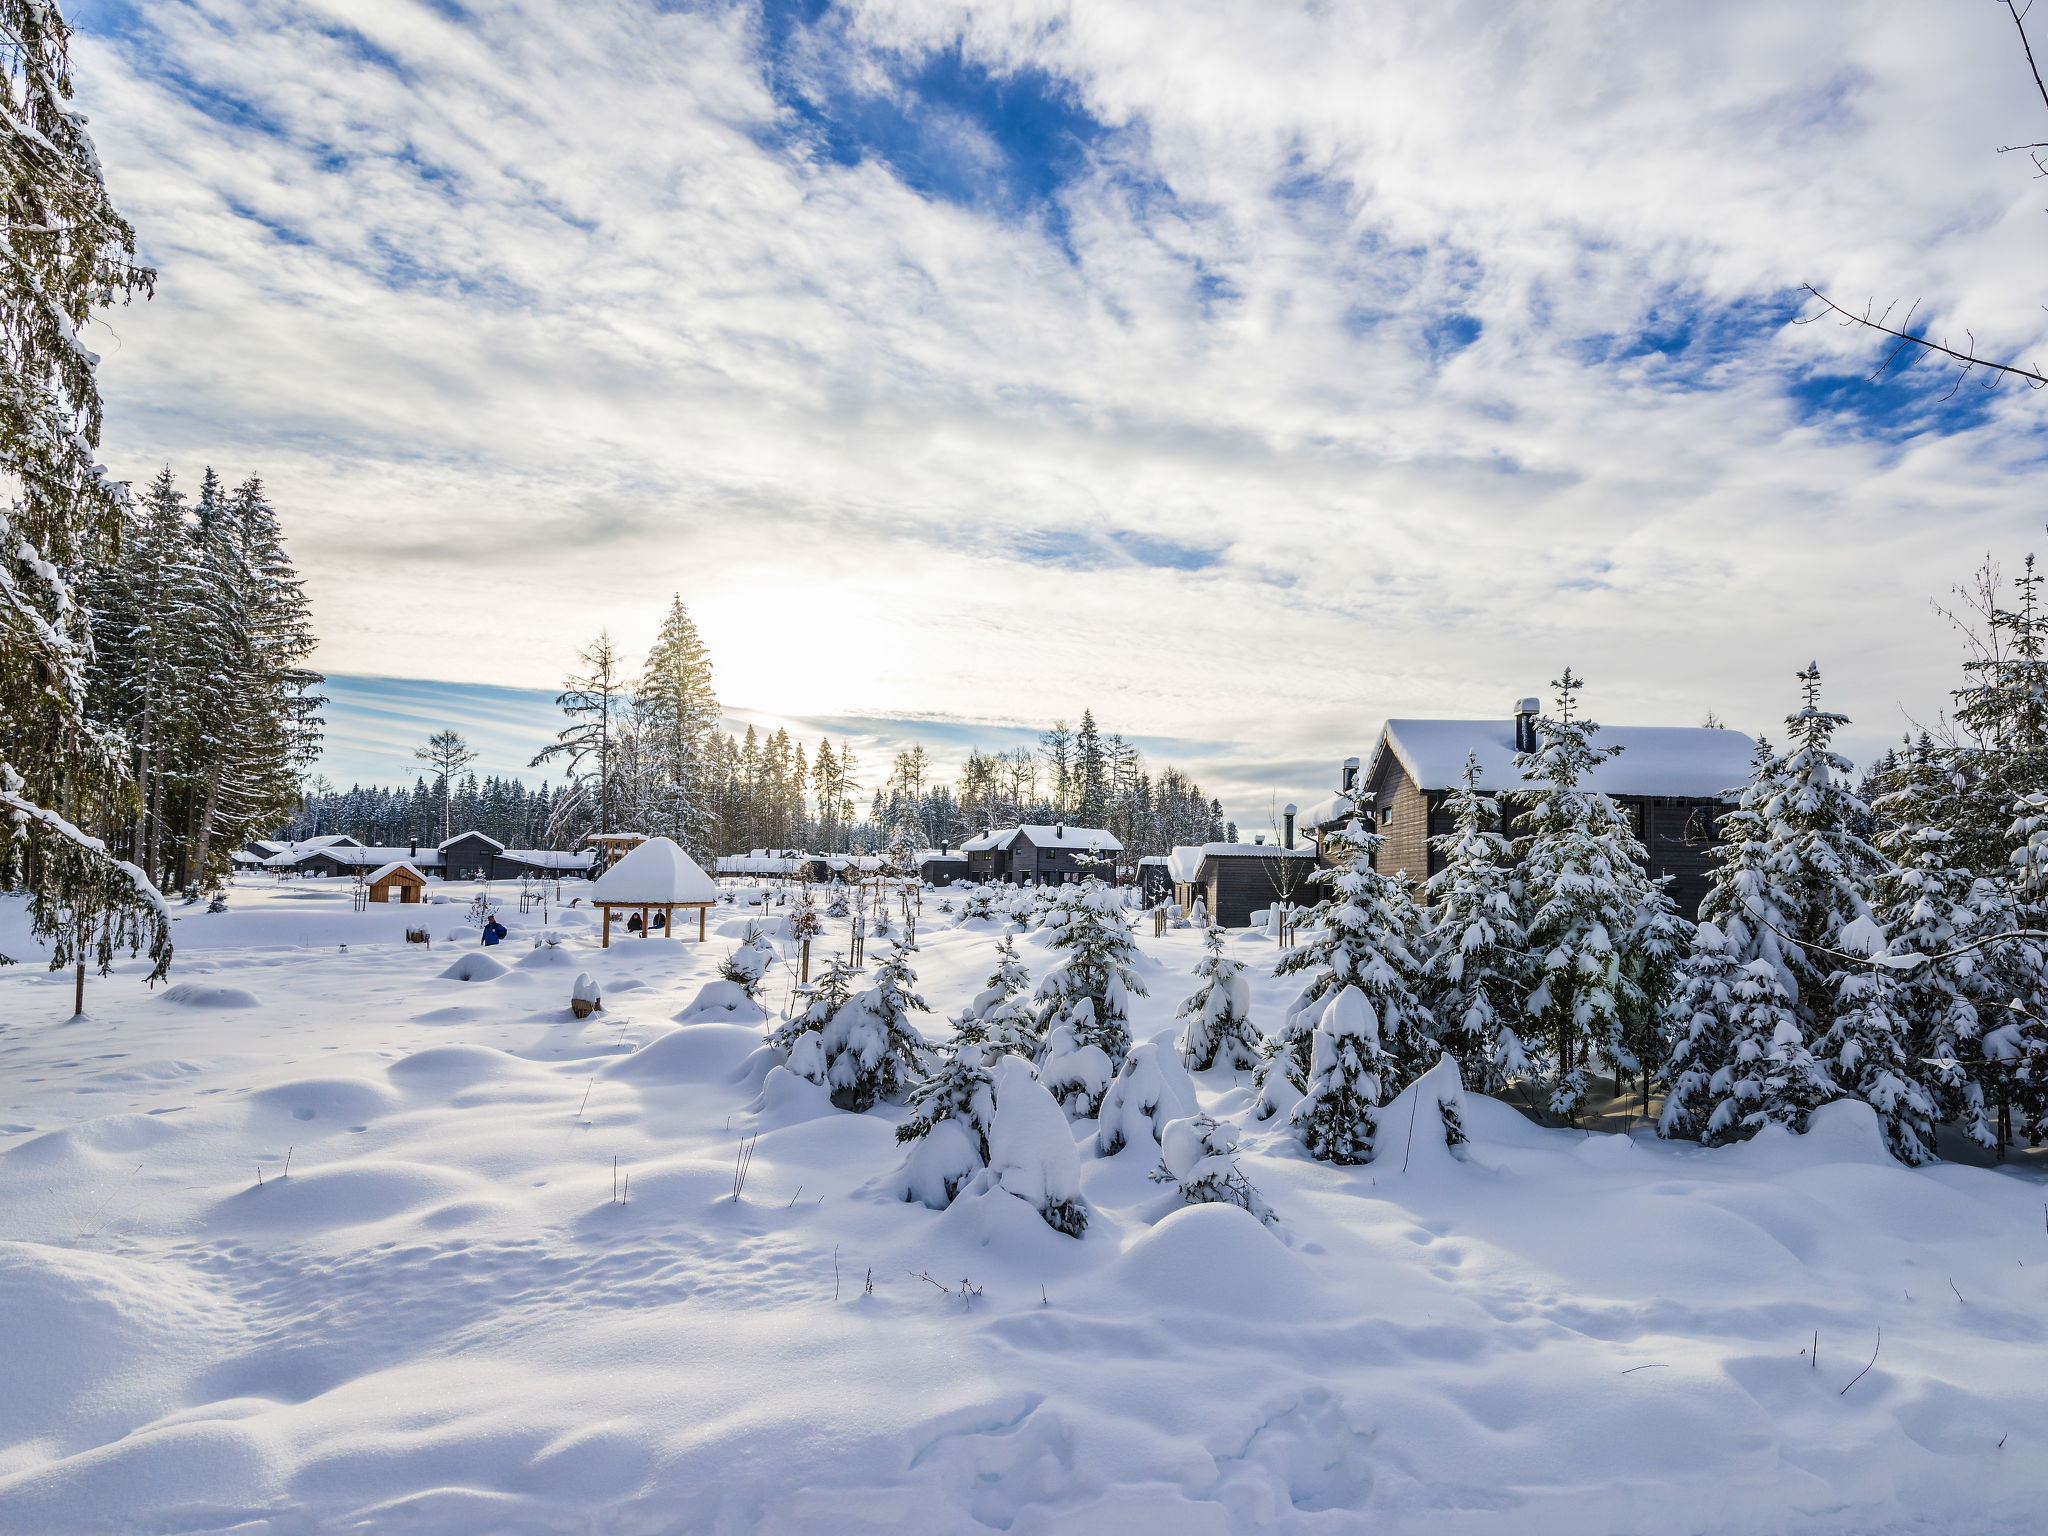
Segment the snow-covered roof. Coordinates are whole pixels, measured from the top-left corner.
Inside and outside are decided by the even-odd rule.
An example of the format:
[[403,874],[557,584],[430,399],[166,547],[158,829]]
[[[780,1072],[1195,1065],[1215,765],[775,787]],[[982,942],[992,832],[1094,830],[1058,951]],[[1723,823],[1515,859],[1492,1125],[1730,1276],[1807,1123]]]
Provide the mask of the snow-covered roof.
[[836,871],[850,868],[860,871],[872,872],[883,867],[885,861],[880,855],[828,855],[826,859],[828,867]]
[[1273,858],[1314,860],[1316,854],[1312,848],[1302,847],[1287,850],[1278,845],[1240,842],[1214,842],[1198,846],[1183,845],[1175,847],[1166,860],[1171,876],[1176,883],[1192,882],[1198,879],[1202,864],[1211,857],[1226,858],[1256,856]]
[[720,856],[715,863],[719,874],[752,874],[785,875],[798,873],[810,861],[807,855],[775,853],[758,850],[752,853]]
[[[1727,798],[1748,781],[1756,743],[1743,732],[1718,728],[1603,726],[1593,739],[1594,746],[1624,749],[1592,771],[1584,786],[1609,794],[1683,798]],[[1360,783],[1371,783],[1390,752],[1417,787],[1427,792],[1462,787],[1467,753],[1477,757],[1483,791],[1514,791],[1526,782],[1516,764],[1513,720],[1393,720],[1386,721]],[[1339,794],[1307,808],[1300,823],[1310,829],[1339,823],[1352,815],[1351,797]]]
[[425,875],[410,861],[403,859],[385,863],[367,876],[368,883],[373,885],[399,871],[407,871],[424,884]]
[[632,831],[614,831],[612,832],[594,832],[586,835],[585,841],[592,843],[631,840],[646,840],[646,834]]
[[919,851],[915,854],[913,862],[917,867],[934,861],[965,862],[966,856],[964,850],[945,850],[928,848]]
[[589,867],[594,857],[594,850],[571,851],[526,849],[502,849],[504,857],[539,868],[584,870]]
[[1053,848],[1077,846],[1093,851],[1121,851],[1124,845],[1107,829],[1063,825],[1024,824],[1019,826],[986,833],[963,844],[964,852],[1008,849],[1021,835],[1040,848]]
[[1143,856],[1136,861],[1137,867],[1158,866],[1166,866],[1170,862],[1166,856]]
[[472,830],[461,834],[457,834],[441,842],[437,847],[444,850],[456,843],[470,839],[478,839],[490,844],[493,848],[503,851],[504,845],[488,835]]
[[591,902],[631,905],[710,904],[719,898],[716,884],[673,839],[656,836],[623,855],[595,881],[590,893]]
[[358,869],[373,868],[391,861],[407,860],[417,867],[439,869],[442,865],[442,855],[436,848],[415,852],[408,847],[368,847],[351,844],[347,846],[324,846],[312,849],[301,845],[287,852],[262,861],[264,867],[289,868],[317,855],[322,856],[344,867]]

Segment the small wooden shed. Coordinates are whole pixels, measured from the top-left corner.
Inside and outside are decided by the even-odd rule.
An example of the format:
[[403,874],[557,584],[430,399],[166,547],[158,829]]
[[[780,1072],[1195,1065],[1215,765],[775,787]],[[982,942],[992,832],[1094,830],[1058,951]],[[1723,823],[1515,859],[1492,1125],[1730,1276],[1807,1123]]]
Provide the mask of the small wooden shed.
[[385,863],[367,877],[368,901],[376,903],[420,904],[426,877],[407,859]]
[[705,938],[705,913],[719,899],[716,884],[677,843],[663,836],[644,841],[611,865],[594,883],[589,900],[602,911],[602,944],[608,948],[614,908],[639,914],[641,938],[648,937],[652,912],[664,912],[664,931],[673,938],[675,910],[695,907],[699,913],[699,942]]

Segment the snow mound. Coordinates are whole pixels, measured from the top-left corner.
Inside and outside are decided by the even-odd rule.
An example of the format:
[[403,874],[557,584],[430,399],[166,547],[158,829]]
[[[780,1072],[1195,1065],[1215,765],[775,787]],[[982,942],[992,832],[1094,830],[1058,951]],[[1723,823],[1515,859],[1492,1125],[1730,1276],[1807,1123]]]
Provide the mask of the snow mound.
[[1751,1139],[1720,1150],[1718,1155],[1759,1173],[1831,1163],[1865,1163],[1888,1169],[1901,1167],[1888,1152],[1875,1110],[1861,1100],[1838,1100],[1813,1110],[1805,1133],[1798,1134],[1779,1124],[1766,1125]]
[[706,983],[687,1007],[675,1016],[676,1023],[718,1022],[740,1024],[758,1024],[767,1021],[766,1011],[757,1003],[749,999],[741,986],[731,981],[718,979]]
[[1447,1053],[1413,1083],[1376,1112],[1380,1130],[1373,1161],[1376,1169],[1406,1170],[1412,1174],[1434,1166],[1445,1166],[1465,1160],[1470,1132],[1466,1101],[1456,1063]]
[[466,982],[485,981],[495,979],[507,974],[507,967],[490,956],[479,951],[465,955],[440,973],[440,978]]
[[177,1138],[180,1130],[163,1119],[143,1114],[123,1114],[104,1117],[44,1133],[7,1151],[4,1164],[11,1168],[38,1165],[48,1173],[63,1169],[82,1173],[103,1171],[109,1162],[160,1146]]
[[1300,1315],[1303,1310],[1321,1309],[1320,1287],[1301,1259],[1287,1249],[1258,1219],[1235,1205],[1208,1202],[1174,1211],[1133,1243],[1118,1262],[1117,1277],[1148,1304],[1242,1315]]
[[716,937],[745,939],[750,933],[756,933],[764,939],[791,939],[790,923],[787,915],[764,916],[732,920],[719,925],[715,931]]
[[797,1075],[784,1066],[776,1063],[765,1075],[758,1100],[748,1110],[757,1116],[756,1124],[759,1129],[773,1129],[839,1113],[831,1105],[829,1092],[824,1086]]
[[183,1007],[217,1009],[243,1009],[260,1007],[260,1003],[255,995],[243,989],[225,986],[212,986],[195,983],[179,983],[168,988],[161,996],[161,1002]]
[[411,1162],[357,1160],[340,1167],[314,1169],[264,1181],[214,1205],[210,1216],[224,1227],[326,1230],[380,1221],[425,1207],[480,1193],[484,1187],[470,1178],[442,1168]]
[[[0,1392],[0,1446],[19,1447],[24,1441],[43,1440],[50,1450],[67,1454],[125,1433],[154,1417],[186,1369],[226,1343],[235,1321],[222,1303],[180,1268],[43,1244],[0,1242],[0,1317],[6,1317],[9,1337],[6,1392]],[[78,1512],[72,1509],[41,1529],[77,1528]]]
[[530,1074],[535,1070],[530,1064],[502,1051],[477,1045],[453,1045],[422,1050],[393,1063],[385,1070],[402,1086],[428,1090],[450,1090],[470,1086],[480,1082]]
[[553,968],[578,968],[581,962],[577,954],[564,945],[537,945],[515,963],[521,970]]
[[651,1042],[631,1054],[608,1063],[603,1070],[606,1076],[653,1082],[697,1082],[730,1081],[746,1061],[762,1044],[762,1037],[755,1028],[726,1023],[704,1022],[677,1029]]
[[396,1098],[388,1088],[368,1080],[352,1078],[322,1078],[283,1083],[258,1090],[249,1095],[250,1104],[289,1115],[295,1121],[312,1123],[315,1129],[364,1123],[396,1106]]

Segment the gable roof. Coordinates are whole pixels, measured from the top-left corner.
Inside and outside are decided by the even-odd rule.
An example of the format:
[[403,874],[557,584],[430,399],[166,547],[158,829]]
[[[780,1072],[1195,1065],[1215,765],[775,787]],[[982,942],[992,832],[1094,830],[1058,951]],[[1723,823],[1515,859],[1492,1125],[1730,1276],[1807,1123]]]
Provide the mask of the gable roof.
[[1277,844],[1215,842],[1199,846],[1181,845],[1174,847],[1166,860],[1170,874],[1176,883],[1191,883],[1199,880],[1203,866],[1213,860],[1256,856],[1277,859],[1302,859],[1313,861],[1317,855],[1313,847],[1285,848]]
[[631,905],[707,904],[717,901],[718,886],[673,839],[658,837],[646,841],[617,860],[593,884],[589,898],[592,902]]
[[402,859],[385,863],[367,876],[368,883],[373,885],[386,878],[400,872],[408,873],[415,879],[424,884],[425,876],[408,860]]
[[1025,824],[989,832],[962,844],[963,852],[1009,849],[1021,837],[1040,848],[1079,848],[1085,851],[1122,851],[1123,845],[1113,834],[1105,829],[1053,824]]
[[[1623,749],[1591,772],[1584,786],[1608,794],[1688,798],[1723,798],[1748,782],[1756,743],[1744,733],[1718,728],[1603,726],[1593,739],[1596,746]],[[1516,764],[1513,720],[1440,720],[1396,719],[1386,721],[1361,782],[1373,783],[1387,758],[1396,758],[1410,779],[1423,791],[1454,789],[1463,785],[1467,753],[1476,756],[1481,772],[1480,787],[1495,792],[1514,789],[1525,782]]]
[[480,840],[491,845],[496,850],[503,851],[505,845],[493,838],[474,829],[448,838],[437,844],[438,849],[445,850],[457,843],[473,839]]

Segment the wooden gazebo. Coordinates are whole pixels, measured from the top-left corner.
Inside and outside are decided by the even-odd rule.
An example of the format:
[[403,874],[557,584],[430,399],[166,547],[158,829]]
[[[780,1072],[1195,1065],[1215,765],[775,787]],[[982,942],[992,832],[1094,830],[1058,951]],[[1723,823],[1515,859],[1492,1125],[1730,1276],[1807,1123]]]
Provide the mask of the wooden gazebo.
[[385,863],[367,877],[368,901],[374,903],[420,904],[426,877],[407,859]]
[[601,872],[615,864],[624,856],[650,840],[646,834],[632,831],[590,833],[584,840],[595,849],[594,870]]
[[620,858],[594,882],[589,900],[602,911],[602,944],[608,948],[615,907],[639,914],[641,938],[648,937],[653,912],[663,912],[665,932],[673,938],[675,911],[695,907],[699,914],[699,942],[705,938],[706,911],[719,899],[716,884],[675,841],[665,837],[647,839]]

